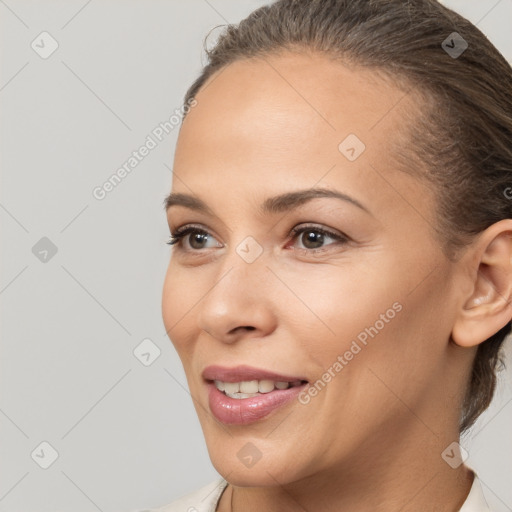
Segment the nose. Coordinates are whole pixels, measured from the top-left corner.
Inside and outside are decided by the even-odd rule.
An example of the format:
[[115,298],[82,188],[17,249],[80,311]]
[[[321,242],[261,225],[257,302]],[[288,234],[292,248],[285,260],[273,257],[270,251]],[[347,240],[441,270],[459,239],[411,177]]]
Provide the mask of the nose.
[[222,266],[213,273],[211,281],[206,283],[205,287],[208,291],[198,305],[198,327],[217,340],[224,343],[233,343],[243,338],[260,338],[270,334],[274,331],[277,325],[275,294],[271,288],[277,284],[272,273],[267,266],[263,255],[250,264],[245,261],[234,250],[232,255],[226,256]]

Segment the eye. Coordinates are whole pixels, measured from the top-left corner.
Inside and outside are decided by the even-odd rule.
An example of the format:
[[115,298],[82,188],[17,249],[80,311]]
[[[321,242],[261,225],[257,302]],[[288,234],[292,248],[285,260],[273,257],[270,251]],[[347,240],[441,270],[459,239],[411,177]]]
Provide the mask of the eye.
[[[185,225],[175,230],[171,235],[167,244],[172,245],[183,246],[183,241],[188,241],[188,243],[191,248],[184,248],[184,250],[197,250],[204,249],[209,247],[205,245],[210,239],[215,240],[207,231],[192,225]],[[192,237],[188,237],[188,235],[193,235]]]
[[310,225],[308,226],[299,226],[292,229],[292,233],[297,240],[302,243],[303,247],[298,247],[299,250],[310,253],[319,252],[329,248],[324,245],[327,239],[333,239],[335,242],[326,245],[335,245],[337,241],[341,244],[346,244],[349,240],[347,236],[341,234],[335,233],[315,225]]
[[[327,250],[329,245],[344,244],[350,240],[345,235],[333,232],[315,225],[309,225],[307,226],[299,226],[292,229],[290,234],[293,239],[297,239],[303,246],[295,249],[308,253],[315,253]],[[207,246],[208,242],[215,240],[213,236],[205,230],[199,227],[192,225],[186,225],[176,229],[171,235],[167,245],[176,245],[186,251],[195,252],[214,247],[223,247],[220,244]],[[328,244],[325,242],[330,239],[334,241]]]

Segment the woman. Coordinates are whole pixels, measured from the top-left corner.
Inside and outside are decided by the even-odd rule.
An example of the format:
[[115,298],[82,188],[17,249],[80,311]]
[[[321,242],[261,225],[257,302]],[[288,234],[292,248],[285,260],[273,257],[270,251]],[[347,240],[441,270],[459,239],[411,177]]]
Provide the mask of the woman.
[[172,192],[165,201],[171,233],[172,255],[165,281],[162,306],[164,323],[182,361],[212,462],[222,479],[160,511],[460,511],[488,511],[478,478],[464,462],[467,455],[457,442],[492,400],[502,343],[511,326],[512,259],[512,69],[476,26],[433,0],[280,0],[257,10],[237,26],[229,26],[210,53],[208,64],[186,94],[187,111],[176,146]]

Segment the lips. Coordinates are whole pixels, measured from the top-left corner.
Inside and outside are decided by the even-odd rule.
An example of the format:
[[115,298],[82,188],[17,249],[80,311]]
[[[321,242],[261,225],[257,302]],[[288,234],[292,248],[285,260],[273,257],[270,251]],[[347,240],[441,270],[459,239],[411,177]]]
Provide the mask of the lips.
[[243,365],[232,368],[217,366],[210,366],[205,369],[202,374],[208,388],[209,406],[212,413],[222,423],[234,425],[245,425],[263,419],[273,412],[287,404],[301,392],[308,383],[304,377],[299,375],[287,375]]
[[244,365],[241,365],[236,367],[230,368],[219,366],[208,366],[202,373],[203,379],[212,381],[217,380],[225,382],[237,382],[257,380],[270,380],[278,382],[288,382],[303,381],[308,380],[302,376],[294,376],[281,374]]

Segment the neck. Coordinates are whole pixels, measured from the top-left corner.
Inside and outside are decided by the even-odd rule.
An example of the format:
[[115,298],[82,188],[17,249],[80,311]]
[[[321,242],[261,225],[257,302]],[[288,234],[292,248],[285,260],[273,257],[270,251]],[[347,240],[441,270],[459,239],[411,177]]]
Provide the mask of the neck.
[[281,474],[281,483],[271,487],[230,487],[219,508],[219,512],[254,512],[262,510],[284,512],[302,510],[320,510],[324,512],[338,512],[342,511],[359,512],[374,510],[380,512],[415,512],[419,510],[437,512],[458,512],[469,493],[473,480],[473,472],[463,464],[454,469],[441,457],[441,453],[458,437],[458,432],[440,435],[431,431],[421,422],[414,420],[408,432],[395,433],[386,443],[380,435],[359,448],[356,455],[334,468],[330,468],[293,482],[285,482]]

